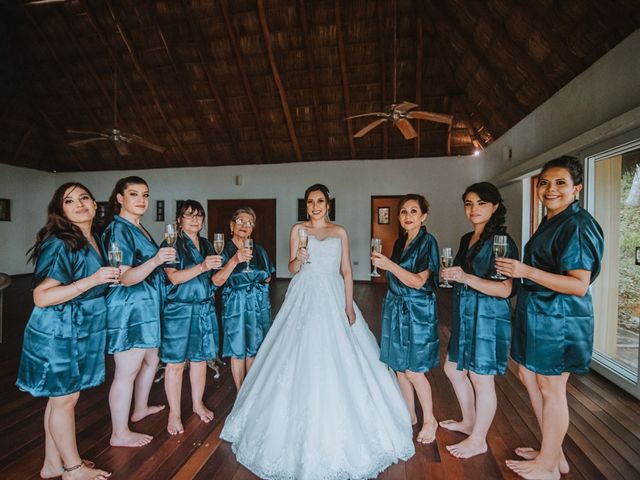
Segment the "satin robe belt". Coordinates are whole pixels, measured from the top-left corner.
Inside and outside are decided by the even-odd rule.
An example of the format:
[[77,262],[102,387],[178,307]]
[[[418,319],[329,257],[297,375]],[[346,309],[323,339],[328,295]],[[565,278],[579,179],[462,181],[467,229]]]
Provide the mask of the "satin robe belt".
[[244,293],[248,299],[252,297],[255,299],[254,305],[261,306],[263,301],[264,295],[264,291],[268,285],[263,283],[255,282],[240,284],[234,285],[228,288],[223,291],[223,300],[225,300],[231,295],[235,295]]
[[522,287],[526,290],[532,292],[554,292],[554,291],[543,286],[538,284],[524,284],[523,282]]
[[410,314],[410,306],[413,302],[414,299],[419,299],[426,298],[432,302],[433,302],[433,294],[429,293],[418,296],[414,295],[399,296],[388,292],[393,302],[391,320],[391,329],[398,331],[400,343],[403,347],[409,347],[411,335],[409,333],[412,328],[412,317]]
[[[179,302],[173,301],[169,303],[184,306],[192,307],[192,317],[197,314],[200,332],[205,332],[210,329],[212,333],[216,330],[214,325],[215,323],[215,310],[212,299],[208,298],[199,302]],[[202,336],[201,351],[206,352],[213,350],[215,351],[213,339],[214,335],[209,335],[203,334]]]
[[83,315],[83,308],[88,311],[96,312],[101,310],[92,307],[101,303],[103,316],[106,311],[104,296],[87,299],[71,301],[66,304],[70,310],[71,322],[60,322],[56,329],[55,335],[62,338],[71,338],[71,348],[69,353],[70,357],[71,372],[74,377],[80,376],[79,368],[78,353],[78,333],[80,329],[85,321],[92,321],[100,315]]

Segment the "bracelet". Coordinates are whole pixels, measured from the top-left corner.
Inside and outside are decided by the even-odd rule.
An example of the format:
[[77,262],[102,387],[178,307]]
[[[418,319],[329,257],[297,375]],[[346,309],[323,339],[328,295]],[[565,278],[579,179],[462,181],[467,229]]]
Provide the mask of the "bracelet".
[[67,467],[63,466],[62,467],[63,472],[70,472],[78,469],[82,467],[85,464],[82,462],[79,464],[75,465],[71,467]]
[[77,283],[75,281],[71,283],[78,292],[83,293],[86,291],[82,289],[77,285]]

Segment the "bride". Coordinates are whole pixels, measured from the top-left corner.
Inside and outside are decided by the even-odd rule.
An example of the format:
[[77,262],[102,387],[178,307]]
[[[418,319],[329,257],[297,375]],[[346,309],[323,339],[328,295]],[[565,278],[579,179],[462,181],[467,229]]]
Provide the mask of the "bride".
[[[355,479],[374,477],[392,463],[410,458],[414,453],[410,416],[393,374],[379,360],[379,348],[361,313],[353,302],[353,287],[348,238],[344,227],[328,222],[329,190],[323,185],[317,184],[306,189],[305,198],[309,221],[292,226],[289,269],[294,275],[281,308],[239,392],[234,406],[226,421],[221,438],[230,442],[238,461],[260,477],[268,479]],[[308,248],[302,248],[298,240],[301,229],[308,230]]]

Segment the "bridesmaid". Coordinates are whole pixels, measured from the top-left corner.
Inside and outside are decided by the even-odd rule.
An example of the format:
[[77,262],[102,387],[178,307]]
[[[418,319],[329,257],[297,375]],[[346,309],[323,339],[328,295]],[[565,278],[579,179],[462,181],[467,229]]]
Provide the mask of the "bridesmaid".
[[[271,308],[269,294],[269,283],[275,270],[263,246],[254,244],[252,249],[244,247],[244,241],[251,237],[256,220],[255,212],[250,207],[243,207],[235,211],[230,222],[232,238],[226,245],[221,255],[227,264],[213,276],[213,281],[216,286],[224,286],[222,294],[223,304],[223,316],[222,321],[224,338],[223,345],[223,357],[231,356],[231,368],[236,388],[239,389],[254,360],[256,354],[271,324]],[[245,262],[249,262],[251,272],[245,272],[247,266]]]
[[[453,312],[448,354],[444,369],[454,388],[462,413],[462,421],[447,420],[439,423],[443,428],[468,434],[468,438],[457,444],[447,446],[448,452],[459,458],[467,458],[487,451],[486,436],[495,414],[497,403],[494,379],[495,374],[504,374],[506,370],[511,336],[511,314],[509,298],[512,293],[512,279],[500,280],[490,279],[495,273],[495,259],[492,249],[494,235],[506,235],[505,220],[506,209],[498,189],[490,183],[483,182],[470,185],[463,194],[464,212],[474,230],[462,236],[453,267],[442,269],[441,274],[443,279],[457,282],[454,287]],[[507,235],[507,257],[518,259],[518,250],[512,239]]]
[[374,265],[387,271],[388,289],[383,302],[380,360],[397,372],[398,381],[414,424],[417,420],[414,401],[414,389],[417,394],[423,413],[423,425],[416,439],[421,443],[430,443],[435,440],[437,425],[433,410],[431,386],[424,373],[439,364],[438,352],[439,348],[435,291],[439,268],[439,251],[437,241],[423,226],[428,214],[429,204],[423,195],[407,194],[400,200],[399,221],[404,231],[395,243],[391,259],[374,252],[371,258]]
[[128,419],[135,383],[135,399],[131,421],[136,422],[163,409],[164,405],[148,406],[148,398],[158,363],[158,348],[160,344],[160,320],[164,278],[162,270],[158,268],[166,262],[175,261],[175,250],[171,248],[159,248],[140,221],[149,207],[149,191],[147,183],[141,177],[131,176],[118,180],[109,200],[109,216],[112,220],[102,234],[102,243],[108,249],[111,242],[117,243],[122,251],[122,287],[110,289],[107,299],[108,318],[107,331],[107,352],[115,357],[115,372],[109,395],[113,429],[110,441],[112,446],[140,447],[149,443],[153,437],[140,433],[132,432],[129,428]]
[[206,361],[216,357],[218,341],[218,328],[213,297],[215,289],[212,280],[210,270],[221,267],[221,257],[214,255],[213,245],[205,238],[199,235],[204,223],[205,215],[204,209],[198,201],[187,200],[182,205],[176,216],[179,234],[176,244],[177,265],[164,268],[170,283],[167,289],[167,299],[162,320],[162,340],[160,350],[160,360],[166,364],[165,375],[165,390],[169,405],[168,432],[172,435],[183,433],[184,429],[181,420],[181,398],[182,382],[185,360],[189,359],[189,372],[193,412],[197,414],[203,422],[208,423],[214,418],[214,413],[203,404],[203,397],[206,380]]
[[498,272],[511,277],[523,279],[523,288],[518,297],[511,354],[513,359],[519,364],[519,377],[526,387],[542,433],[542,442],[540,453],[530,448],[517,448],[516,453],[526,461],[507,460],[506,465],[525,479],[557,479],[570,469],[562,450],[562,443],[569,424],[569,414],[566,395],[566,386],[570,373],[582,374],[588,372],[592,353],[593,331],[593,311],[590,286],[599,273],[604,246],[602,229],[591,215],[579,206],[576,197],[583,187],[583,170],[579,160],[565,156],[545,163],[538,178],[538,197],[548,212],[525,247],[523,263],[512,259],[496,259]]
[[80,183],[71,182],[60,185],[49,204],[47,224],[38,232],[35,244],[30,250],[30,260],[35,262],[33,299],[35,306],[26,326],[17,383],[18,387],[36,397],[49,397],[44,416],[45,442],[45,460],[39,475],[43,478],[61,477],[65,480],[84,478],[103,480],[110,476],[108,472],[93,468],[93,463],[81,460],[76,443],[75,428],[75,408],[81,391],[102,384],[105,377],[106,308],[104,297],[107,283],[115,282],[119,276],[118,268],[105,267],[104,253],[92,229],[97,205],[90,191]]

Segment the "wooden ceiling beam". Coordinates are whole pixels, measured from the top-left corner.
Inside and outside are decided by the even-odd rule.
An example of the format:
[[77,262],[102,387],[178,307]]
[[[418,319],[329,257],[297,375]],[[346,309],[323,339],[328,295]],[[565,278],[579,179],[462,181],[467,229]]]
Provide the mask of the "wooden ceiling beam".
[[314,109],[314,117],[316,130],[322,158],[322,160],[328,160],[328,141],[325,127],[323,122],[318,90],[316,75],[315,60],[311,43],[311,37],[309,33],[309,27],[305,4],[305,0],[299,0],[298,4],[299,8],[299,14],[303,35],[303,40],[305,52],[305,59],[311,86]]
[[[385,20],[384,9],[384,4],[388,2],[385,0],[377,0],[377,14],[379,50],[380,56],[380,79],[381,91],[380,112],[385,111],[388,100],[387,73],[385,42],[385,31],[384,24]],[[381,134],[382,132],[382,158],[388,158],[389,146],[389,128],[388,121],[382,124]]]
[[299,144],[295,130],[284,86],[278,70],[277,63],[273,51],[268,24],[265,13],[263,0],[257,0],[258,13],[260,24],[274,81],[279,94],[280,99],[290,139],[296,158],[298,162],[302,161],[302,157]]
[[[349,92],[349,86],[347,70],[346,55],[342,27],[341,4],[340,0],[334,0],[334,5],[336,25],[336,33],[338,45],[339,56],[341,76],[342,82],[345,117],[351,116],[351,112]],[[346,119],[348,139],[351,159],[356,159],[356,152],[351,119]]]
[[241,76],[244,89],[251,108],[262,148],[264,159],[268,162],[271,156],[269,146],[264,131],[257,106],[244,64],[239,45],[238,36],[235,28],[232,23],[231,15],[229,11],[227,0],[221,0],[218,2],[222,11],[229,40],[236,60],[236,64]]
[[152,97],[154,103],[171,137],[178,147],[184,159],[189,166],[194,165],[185,151],[181,142],[175,131],[171,125],[170,121],[160,103],[158,95],[154,86],[139,61],[135,52],[134,47],[125,30],[124,27],[112,5],[110,0],[105,0],[106,5],[114,22],[116,29],[125,46],[134,67],[145,83]]
[[[418,0],[414,3],[416,12],[416,68],[415,84],[416,92],[415,103],[422,106],[422,74],[423,54],[424,40],[423,35],[422,10],[422,0]],[[414,156],[419,158],[421,150],[421,123],[418,119],[416,122],[415,128],[417,135],[414,144]]]
[[[451,156],[452,152],[452,126],[453,122],[448,125],[447,132],[445,151],[446,151],[446,156]],[[444,107],[443,109],[445,113],[452,114],[452,105],[451,96],[448,95],[444,97],[443,105]]]
[[190,35],[193,40],[193,45],[197,52],[199,63],[205,74],[208,87],[217,106],[221,119],[221,123],[226,134],[230,142],[232,153],[237,163],[241,163],[241,157],[238,150],[234,131],[229,125],[229,116],[220,93],[208,64],[207,50],[203,50],[202,46],[206,45],[203,33],[193,17],[191,10],[186,3],[186,0],[181,0],[182,13],[186,18],[188,23]]

